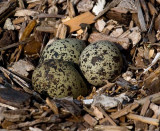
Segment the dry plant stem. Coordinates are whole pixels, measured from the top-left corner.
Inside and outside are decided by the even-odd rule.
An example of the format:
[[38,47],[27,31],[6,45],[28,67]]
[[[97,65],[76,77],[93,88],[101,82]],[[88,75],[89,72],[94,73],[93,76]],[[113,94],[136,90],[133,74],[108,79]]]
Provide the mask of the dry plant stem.
[[23,44],[25,44],[31,41],[30,39],[27,40],[15,43],[12,44],[5,47],[0,48],[0,51],[3,51],[17,46]]
[[117,125],[107,113],[99,106],[97,107],[100,112],[102,112],[105,117],[105,118],[99,121],[100,123],[100,124],[108,120],[113,126],[117,126]]
[[46,100],[46,102],[50,108],[51,108],[54,113],[54,114],[58,115],[59,114],[58,109],[55,102],[50,100],[48,97]]
[[147,31],[146,24],[145,22],[143,13],[141,8],[140,1],[139,0],[135,0],[136,6],[137,6],[138,14],[138,18],[141,28],[142,32],[146,32]]
[[109,116],[112,117],[114,119],[116,119],[129,113],[133,111],[131,110],[133,110],[139,106],[139,104],[137,103],[132,103],[134,104],[130,104],[121,110],[114,113]]
[[140,115],[143,116],[145,116],[147,110],[148,110],[150,103],[150,99],[147,99],[145,103],[146,104],[143,104]]
[[145,15],[145,18],[148,26],[149,19],[150,19],[149,15],[149,11],[147,6],[145,0],[140,0],[140,2],[144,11]]
[[[26,39],[28,37],[35,26],[36,24],[36,20],[32,20],[27,26],[24,31],[20,39],[20,41],[22,41]],[[17,62],[19,58],[23,48],[23,45],[19,45],[19,46],[18,50],[16,50],[14,51],[18,53],[14,53],[16,54],[16,58],[13,58],[11,61],[11,62],[15,61],[13,60],[16,59]]]
[[65,18],[65,16],[63,15],[61,15],[49,14],[42,13],[40,14],[36,17],[41,18]]
[[8,126],[8,129],[14,129],[26,127],[32,126],[37,124],[42,123],[48,122],[51,118],[49,117],[44,117],[46,118],[42,118],[29,122],[20,123],[15,125]]
[[109,10],[119,4],[121,0],[114,0],[106,6],[94,19],[95,20],[97,20],[99,18]]
[[157,119],[146,117],[145,117],[138,115],[133,114],[129,114],[126,116],[130,119],[137,120],[135,121],[140,121],[144,123],[153,124],[151,125],[159,126],[159,123],[160,121]]

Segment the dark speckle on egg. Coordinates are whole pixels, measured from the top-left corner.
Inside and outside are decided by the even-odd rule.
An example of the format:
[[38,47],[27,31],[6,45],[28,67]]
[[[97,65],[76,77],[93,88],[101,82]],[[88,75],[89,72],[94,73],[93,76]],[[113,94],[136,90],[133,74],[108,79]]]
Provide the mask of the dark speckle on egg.
[[56,97],[60,98],[63,97],[72,96],[75,98],[81,95],[83,96],[87,95],[87,86],[85,82],[79,73],[75,68],[73,64],[73,63],[60,60],[56,60],[50,59],[51,60],[46,60],[46,61],[38,65],[36,69],[34,71],[32,77],[32,83],[35,90],[42,94],[44,93],[53,98]]
[[82,40],[70,38],[66,38],[66,39],[57,40],[51,43],[49,41],[49,43],[44,49],[40,58],[40,63],[42,63],[46,60],[51,59],[60,59],[64,61],[68,61],[73,62],[77,64],[79,64],[79,58],[81,53],[86,46],[85,42]]
[[95,86],[101,86],[104,84],[104,80],[111,80],[115,78],[116,76],[120,74],[123,64],[122,58],[121,54],[119,50],[115,45],[114,43],[107,41],[98,41],[98,42],[88,45],[82,52],[80,56],[80,68],[83,74],[90,84],[94,85]]

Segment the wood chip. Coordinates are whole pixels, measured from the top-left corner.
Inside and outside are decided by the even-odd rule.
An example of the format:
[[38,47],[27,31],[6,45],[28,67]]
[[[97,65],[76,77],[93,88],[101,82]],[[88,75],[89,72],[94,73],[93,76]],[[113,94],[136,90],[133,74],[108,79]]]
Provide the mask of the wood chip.
[[128,49],[130,45],[129,39],[127,38],[119,38],[113,37],[100,33],[92,33],[89,38],[89,42],[93,43],[100,40],[106,40],[120,44],[120,47],[121,45],[124,49]]
[[160,121],[157,119],[146,117],[145,117],[138,115],[133,114],[129,114],[126,116],[130,119],[136,120],[146,123],[157,126],[159,126],[159,123]]
[[131,110],[133,110],[139,106],[139,104],[138,103],[135,103],[131,104],[121,110],[114,113],[110,115],[113,119],[116,119],[131,112],[133,111]]
[[69,26],[70,30],[70,32],[73,32],[80,29],[80,27],[81,29],[80,24],[84,23],[87,24],[91,24],[95,22],[94,20],[95,16],[91,13],[89,12],[85,12],[87,13],[84,13],[69,20],[63,23],[68,26]]
[[107,131],[129,131],[127,127],[119,126],[112,126],[100,125],[96,125],[94,129],[96,130]]
[[137,6],[138,14],[138,18],[141,28],[142,32],[143,32],[147,31],[146,24],[145,22],[143,13],[141,8],[140,1],[139,0],[135,0],[136,6]]
[[85,114],[87,115],[83,116],[83,118],[89,125],[94,126],[98,123],[97,120],[90,115],[89,114]]
[[115,0],[113,1],[106,6],[94,19],[95,20],[96,20],[102,16],[104,14],[110,9],[114,7],[118,4],[119,4],[121,0]]
[[50,100],[48,97],[46,100],[46,102],[50,108],[51,108],[54,113],[55,114],[59,114],[59,112],[55,102]]

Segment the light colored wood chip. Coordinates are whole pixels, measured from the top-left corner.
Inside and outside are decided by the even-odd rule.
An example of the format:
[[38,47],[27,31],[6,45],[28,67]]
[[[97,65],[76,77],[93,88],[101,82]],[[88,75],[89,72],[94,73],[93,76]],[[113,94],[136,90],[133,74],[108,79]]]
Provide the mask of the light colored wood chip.
[[50,100],[48,97],[46,100],[46,102],[51,109],[54,113],[55,114],[59,114],[58,109],[55,102]]
[[150,100],[148,98],[145,103],[142,107],[140,115],[143,116],[145,116],[146,112],[149,107],[150,103]]
[[113,119],[116,119],[129,113],[133,110],[139,106],[139,104],[138,103],[135,103],[131,104],[121,110],[114,113],[110,115]]
[[65,25],[69,26],[70,30],[70,32],[73,32],[80,29],[80,27],[81,29],[80,24],[84,23],[87,24],[91,24],[95,22],[94,20],[95,16],[91,13],[89,12],[85,12],[87,13],[84,13],[73,18],[68,21],[64,22]]
[[146,117],[145,117],[138,115],[133,114],[129,114],[126,116],[130,119],[137,120],[135,121],[140,121],[144,123],[153,124],[151,125],[159,126],[159,123],[160,121],[157,119]]
[[83,118],[89,125],[94,126],[98,123],[97,120],[88,114],[87,113],[84,117],[83,115]]

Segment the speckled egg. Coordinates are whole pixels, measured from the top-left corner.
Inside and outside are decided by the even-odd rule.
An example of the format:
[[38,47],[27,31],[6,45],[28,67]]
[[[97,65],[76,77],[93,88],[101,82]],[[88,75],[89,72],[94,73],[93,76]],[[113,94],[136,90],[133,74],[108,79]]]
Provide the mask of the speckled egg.
[[82,40],[71,38],[67,38],[65,39],[57,40],[52,43],[47,45],[44,49],[41,56],[40,60],[40,64],[41,63],[46,60],[51,59],[62,59],[64,61],[68,61],[73,62],[77,64],[79,64],[79,58],[81,53],[86,46],[85,42]]
[[121,54],[119,50],[114,43],[107,41],[100,41],[96,42],[87,46],[83,51],[80,57],[80,68],[83,74],[90,84],[97,86],[102,86],[104,83],[103,79],[104,80],[111,80],[113,79],[120,74],[122,67],[123,63]]
[[49,59],[51,60],[47,60],[39,65],[37,67],[34,71],[32,77],[32,84],[35,90],[42,94],[46,95],[47,96],[59,98],[63,97],[72,96],[75,98],[79,96],[79,95],[83,95],[83,96],[87,94],[87,86],[83,79],[80,75],[78,71],[76,70],[71,62]]

